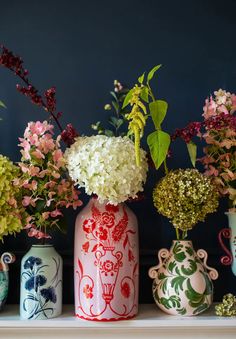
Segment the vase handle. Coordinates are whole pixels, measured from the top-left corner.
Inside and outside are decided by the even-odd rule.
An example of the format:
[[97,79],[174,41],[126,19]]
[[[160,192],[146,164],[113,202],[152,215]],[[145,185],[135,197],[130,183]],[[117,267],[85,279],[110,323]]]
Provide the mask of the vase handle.
[[170,253],[166,248],[163,248],[158,251],[158,261],[159,261],[158,265],[154,266],[149,269],[148,274],[151,279],[156,279],[158,274],[157,271],[163,264],[163,260],[161,259],[164,259],[168,257]]
[[1,256],[0,261],[2,265],[3,269],[3,271],[8,271],[9,269],[8,265],[14,262],[15,260],[15,255],[9,252],[4,252]]
[[226,253],[228,255],[222,256],[220,260],[223,265],[231,265],[233,260],[233,257],[231,253],[225,245],[222,238],[223,237],[227,239],[230,239],[231,237],[231,230],[228,228],[224,228],[219,232],[218,237],[219,242],[222,248]]
[[219,275],[217,270],[207,265],[207,263],[208,255],[206,251],[202,249],[199,249],[197,252],[197,256],[201,259],[203,259],[203,263],[206,269],[209,271],[208,274],[212,280],[216,280],[217,279]]

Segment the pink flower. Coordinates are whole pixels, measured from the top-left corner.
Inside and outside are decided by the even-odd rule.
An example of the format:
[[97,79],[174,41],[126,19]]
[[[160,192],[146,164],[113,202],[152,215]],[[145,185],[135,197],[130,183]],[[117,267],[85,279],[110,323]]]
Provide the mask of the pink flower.
[[38,135],[34,134],[33,135],[29,135],[28,139],[31,145],[33,145],[38,146],[39,142],[39,140]]
[[47,239],[51,238],[52,237],[47,234],[41,231],[40,231],[33,227],[32,226],[28,233],[29,238],[30,237],[34,237],[38,239],[46,238]]
[[44,159],[45,157],[39,149],[37,149],[31,153],[35,158],[40,159]]
[[209,165],[208,170],[205,171],[205,175],[210,176],[218,176],[219,173],[217,169],[211,165]]
[[39,121],[35,122],[31,122],[28,124],[28,128],[29,130],[32,134],[41,135],[48,131],[52,132],[53,128],[54,128],[53,125],[48,124],[48,122],[46,121],[42,122]]
[[62,151],[59,149],[58,149],[54,151],[53,154],[53,160],[59,168],[63,166],[65,161],[64,160]]
[[51,217],[63,216],[63,215],[60,210],[56,209],[57,210],[52,211],[50,214]]
[[203,108],[204,113],[203,114],[204,118],[207,119],[215,115],[216,115],[216,110],[217,106],[215,102],[212,97],[211,95],[210,100],[208,99],[205,100],[205,106]]
[[33,197],[28,196],[24,196],[22,201],[22,205],[25,207],[29,206],[30,205],[34,207],[35,207],[35,203],[34,199],[31,198]]
[[28,173],[29,171],[29,167],[23,163],[19,163],[19,166],[22,172],[24,173]]
[[50,212],[43,212],[42,214],[42,218],[45,220],[47,220],[49,218],[50,214]]
[[51,151],[53,151],[55,147],[54,141],[51,137],[51,139],[45,138],[41,138],[40,142],[38,146],[38,148],[43,154],[47,154]]
[[40,168],[35,166],[30,166],[28,169],[30,176],[38,176],[39,172],[40,172]]

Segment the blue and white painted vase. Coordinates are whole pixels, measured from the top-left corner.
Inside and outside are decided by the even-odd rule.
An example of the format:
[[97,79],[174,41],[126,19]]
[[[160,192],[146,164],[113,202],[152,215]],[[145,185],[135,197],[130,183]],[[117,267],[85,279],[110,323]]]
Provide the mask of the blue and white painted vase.
[[8,294],[9,280],[9,276],[8,271],[9,269],[8,264],[13,263],[15,260],[15,256],[12,254],[8,252],[6,252],[2,254],[0,260],[0,309],[1,311],[6,301],[6,299]]
[[56,317],[60,315],[62,311],[62,258],[56,251],[52,245],[33,245],[26,255],[22,258],[21,265],[21,282],[20,305],[20,315],[22,319],[47,319]]
[[[226,212],[225,214],[227,215],[228,219],[229,228],[225,228],[220,231],[219,234],[219,241],[223,249],[226,253],[226,255],[221,258],[221,263],[224,265],[231,265],[232,272],[236,277],[236,212]],[[224,245],[222,237],[229,239],[230,243],[230,250]]]

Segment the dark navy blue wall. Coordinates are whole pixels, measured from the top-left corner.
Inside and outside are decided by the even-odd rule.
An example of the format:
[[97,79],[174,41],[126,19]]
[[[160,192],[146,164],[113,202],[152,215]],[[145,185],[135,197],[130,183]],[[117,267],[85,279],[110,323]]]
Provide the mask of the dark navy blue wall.
[[[57,86],[57,95],[58,109],[64,112],[62,119],[63,123],[72,122],[81,133],[91,134],[90,124],[98,120],[107,121],[103,108],[109,97],[108,93],[112,86],[113,80],[117,79],[131,86],[137,77],[144,71],[159,63],[164,67],[160,70],[156,87],[159,98],[165,98],[170,105],[165,127],[170,132],[192,120],[200,119],[205,97],[220,87],[235,91],[236,70],[235,63],[236,47],[235,43],[236,25],[235,20],[236,4],[235,0],[182,0],[176,1],[144,0],[123,0],[119,1],[103,0],[76,1],[44,0],[1,1],[0,41],[22,57],[30,72],[32,81],[41,91],[53,85]],[[155,181],[163,174],[152,171],[146,187],[146,201],[132,205],[138,216],[140,225],[141,269],[141,302],[152,302],[151,289],[151,282],[147,276],[147,269],[156,262],[158,249],[163,246],[169,247],[175,233],[167,221],[156,214],[151,201],[151,192]],[[45,112],[34,106],[15,90],[16,77],[5,69],[0,69],[0,97],[6,104],[8,108],[0,111],[3,120],[0,124],[0,152],[15,160],[19,160],[19,151],[17,147],[17,139],[23,132],[27,121],[46,118]],[[200,224],[189,234],[196,248],[204,247],[210,254],[209,262],[220,270],[220,279],[215,283],[216,299],[221,298],[223,294],[230,291],[236,293],[236,280],[229,267],[223,267],[219,264],[222,253],[217,240],[217,232],[228,223],[224,215],[225,203],[223,202],[219,212],[209,217],[205,223]],[[72,265],[74,212],[67,212],[69,233],[66,237],[59,235],[55,239],[56,248],[63,254],[65,262],[65,302],[73,302],[73,288]],[[18,256],[18,261],[11,270],[11,284],[12,292],[9,297],[9,303],[18,301],[19,283],[15,283],[18,275],[20,258],[30,245],[30,240],[23,234],[18,237],[6,239],[2,247],[14,251]],[[168,164],[173,168],[190,166],[184,145],[177,141],[173,148],[173,157]]]

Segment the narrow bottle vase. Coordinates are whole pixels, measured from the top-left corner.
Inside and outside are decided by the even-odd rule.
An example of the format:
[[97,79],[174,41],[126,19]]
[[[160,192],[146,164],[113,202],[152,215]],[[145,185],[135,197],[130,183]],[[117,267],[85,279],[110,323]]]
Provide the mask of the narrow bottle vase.
[[61,314],[62,308],[62,258],[56,251],[52,245],[33,245],[27,254],[22,258],[21,265],[21,283],[20,306],[20,315],[22,319],[45,319],[57,317]]
[[116,206],[105,204],[100,204],[97,199],[92,198],[88,204],[79,214],[76,221],[75,238],[74,265],[75,299],[75,312],[78,317],[86,320],[107,321],[127,319],[136,316],[138,309],[138,280],[139,268],[138,235],[137,220],[133,212],[124,204],[120,204]]

